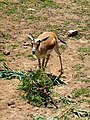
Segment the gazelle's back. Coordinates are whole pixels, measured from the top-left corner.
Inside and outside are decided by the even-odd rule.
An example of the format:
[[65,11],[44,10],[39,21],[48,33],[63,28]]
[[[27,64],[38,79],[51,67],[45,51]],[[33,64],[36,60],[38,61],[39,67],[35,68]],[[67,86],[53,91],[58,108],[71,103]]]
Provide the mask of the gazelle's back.
[[48,50],[53,49],[57,41],[57,39],[56,35],[52,32],[46,32],[42,33],[41,35],[39,35],[38,39],[40,39],[40,40],[46,37],[49,37],[47,40],[42,42],[40,46],[41,47],[43,48],[44,47]]

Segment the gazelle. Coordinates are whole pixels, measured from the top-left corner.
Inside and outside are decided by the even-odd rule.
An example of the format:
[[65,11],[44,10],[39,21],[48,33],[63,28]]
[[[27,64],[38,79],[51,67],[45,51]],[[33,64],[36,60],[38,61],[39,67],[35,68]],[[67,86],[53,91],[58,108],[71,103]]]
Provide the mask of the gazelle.
[[[57,54],[58,54],[60,62],[60,67],[61,65],[60,70],[61,68],[60,77],[63,73],[63,69],[61,57],[61,53],[59,51],[58,45],[58,41],[59,39],[62,43],[67,44],[65,42],[60,39],[52,32],[46,32],[42,33],[41,35],[39,35],[37,39],[34,39],[34,38],[31,34],[26,36],[30,39],[32,46],[32,53],[35,54],[38,60],[39,66],[39,68],[45,70],[46,67],[49,59],[50,58],[50,54],[53,50],[54,49]],[[42,65],[41,62],[41,57],[42,59]]]

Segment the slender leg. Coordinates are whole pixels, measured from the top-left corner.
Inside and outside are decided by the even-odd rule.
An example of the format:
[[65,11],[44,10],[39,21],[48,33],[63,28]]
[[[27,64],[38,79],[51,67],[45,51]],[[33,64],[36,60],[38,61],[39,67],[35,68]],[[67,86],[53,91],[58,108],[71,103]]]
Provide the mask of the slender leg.
[[61,76],[63,73],[63,68],[62,64],[61,55],[59,54],[58,53],[60,62],[61,67],[61,71],[59,72],[61,72],[59,76]]
[[42,64],[42,69],[45,70],[44,64],[45,60],[45,57],[43,57]]
[[48,62],[50,57],[50,54],[48,54],[46,60],[44,68],[46,68]]
[[39,69],[41,69],[41,63],[39,58],[38,61]]
[[60,62],[61,68],[60,72],[61,72],[59,76],[60,77],[63,73],[63,67],[61,57],[61,55],[59,51],[58,45],[56,45],[54,49],[57,54],[58,54]]

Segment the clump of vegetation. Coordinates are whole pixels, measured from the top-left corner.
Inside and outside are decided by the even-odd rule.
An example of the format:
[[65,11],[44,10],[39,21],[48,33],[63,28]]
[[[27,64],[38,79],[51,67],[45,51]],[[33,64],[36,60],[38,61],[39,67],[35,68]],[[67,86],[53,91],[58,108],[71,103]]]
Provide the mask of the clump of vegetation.
[[82,70],[81,69],[85,66],[82,64],[77,64],[73,66],[73,69],[76,71]]
[[81,96],[82,95],[89,96],[90,92],[90,89],[86,88],[82,88],[78,89],[75,88],[72,92],[72,94],[74,98],[77,97]]
[[54,81],[53,76],[48,75],[42,71],[41,70],[31,71],[33,70],[26,72],[19,71],[15,70],[12,70],[9,68],[4,64],[4,69],[2,70],[0,70],[0,78],[4,78],[9,79],[16,78],[20,80],[20,82],[18,88],[20,90],[24,90],[24,94],[23,97],[29,100],[29,102],[36,106],[40,106],[43,105],[47,106],[48,102],[49,103],[53,104],[56,108],[58,108],[56,104],[54,103],[52,98],[51,96],[51,92],[52,86],[59,83],[61,81],[59,80],[58,79]]
[[86,46],[88,47],[83,47],[78,49],[78,52],[81,52],[83,54],[90,55],[90,46]]
[[82,60],[84,60],[86,55],[88,55],[89,57],[90,53],[90,46],[85,46],[87,47],[78,48],[77,52],[80,52],[78,54],[78,58]]

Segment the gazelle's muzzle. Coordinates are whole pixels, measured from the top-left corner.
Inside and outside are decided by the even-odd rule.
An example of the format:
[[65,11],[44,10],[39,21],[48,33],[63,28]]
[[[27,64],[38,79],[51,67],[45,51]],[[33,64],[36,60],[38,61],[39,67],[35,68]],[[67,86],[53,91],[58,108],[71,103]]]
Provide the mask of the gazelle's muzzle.
[[32,48],[32,54],[35,54],[36,50],[35,48]]

